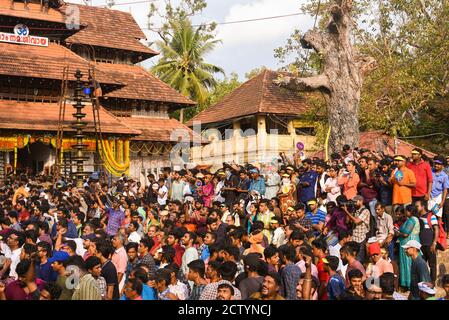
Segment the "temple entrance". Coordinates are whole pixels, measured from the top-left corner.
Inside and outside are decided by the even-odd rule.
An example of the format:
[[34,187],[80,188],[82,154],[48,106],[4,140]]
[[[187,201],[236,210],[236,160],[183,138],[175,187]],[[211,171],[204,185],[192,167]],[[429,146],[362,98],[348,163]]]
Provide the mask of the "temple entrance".
[[37,142],[26,145],[24,148],[18,150],[17,157],[17,172],[23,173],[27,173],[33,175],[41,174],[43,173],[48,174],[50,170],[50,166],[54,163],[54,148],[50,145],[45,144],[41,142]]

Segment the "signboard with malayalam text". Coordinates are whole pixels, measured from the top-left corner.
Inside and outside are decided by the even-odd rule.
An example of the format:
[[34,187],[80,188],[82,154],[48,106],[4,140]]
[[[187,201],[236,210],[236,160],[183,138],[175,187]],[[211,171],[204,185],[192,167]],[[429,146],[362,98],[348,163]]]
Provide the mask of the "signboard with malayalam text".
[[4,42],[20,44],[24,44],[36,46],[42,46],[47,47],[48,45],[48,38],[44,37],[32,36],[26,35],[28,36],[23,36],[9,33],[1,32],[0,33],[0,42]]
[[19,24],[14,27],[14,34],[10,33],[0,32],[0,42],[4,42],[20,44],[24,44],[36,46],[41,46],[48,47],[48,38],[44,37],[33,36],[29,35],[29,28],[23,24]]

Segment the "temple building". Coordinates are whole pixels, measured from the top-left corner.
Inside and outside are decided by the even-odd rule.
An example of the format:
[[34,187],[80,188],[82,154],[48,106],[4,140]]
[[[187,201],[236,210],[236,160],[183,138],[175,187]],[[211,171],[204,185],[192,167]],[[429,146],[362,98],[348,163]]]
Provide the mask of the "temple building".
[[[66,3],[60,0],[34,0],[22,1],[0,0],[0,172],[1,177],[10,172],[22,172],[51,174],[58,162],[62,174],[70,175],[74,168],[70,160],[73,153],[72,147],[75,141],[73,127],[75,72],[80,69],[82,75],[85,130],[84,144],[88,158],[85,163],[85,170],[89,172],[102,170],[110,176],[128,175],[145,183],[147,173],[159,174],[164,167],[172,166],[169,154],[182,135],[201,142],[201,138],[194,135],[193,131],[176,120],[169,118],[169,113],[175,110],[195,105],[195,103],[167,85],[143,68],[140,63],[159,54],[141,42],[146,38],[130,13],[103,8]],[[98,121],[94,121],[93,105],[98,108]],[[99,142],[102,152],[96,152]],[[63,140],[58,139],[60,132]],[[101,130],[101,142],[98,134]]]
[[186,124],[196,132],[201,131],[203,135],[211,144],[191,148],[191,162],[218,166],[223,162],[235,161],[237,163],[267,163],[278,157],[281,151],[291,156],[299,142],[303,147],[301,151],[305,156],[317,150],[315,144],[315,124],[304,120],[303,115],[310,109],[303,95],[276,86],[273,81],[278,78],[279,73],[271,70],[265,70],[240,86],[217,103],[198,114]]

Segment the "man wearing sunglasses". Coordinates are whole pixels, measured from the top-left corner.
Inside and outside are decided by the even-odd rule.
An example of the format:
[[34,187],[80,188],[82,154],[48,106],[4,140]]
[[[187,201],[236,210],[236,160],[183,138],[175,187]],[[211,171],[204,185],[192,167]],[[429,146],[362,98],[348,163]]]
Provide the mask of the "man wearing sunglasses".
[[25,241],[25,238],[23,234],[19,232],[14,231],[6,238],[6,243],[0,241],[1,248],[1,252],[3,252],[5,256],[6,260],[2,270],[0,270],[0,274],[4,274],[9,269],[9,276],[17,280],[18,276],[16,272],[16,267],[20,260],[21,248]]

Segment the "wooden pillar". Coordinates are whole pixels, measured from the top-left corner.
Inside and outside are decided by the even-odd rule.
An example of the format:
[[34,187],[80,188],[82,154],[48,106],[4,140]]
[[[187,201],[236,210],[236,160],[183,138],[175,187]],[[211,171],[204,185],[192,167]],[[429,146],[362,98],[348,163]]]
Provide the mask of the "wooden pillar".
[[244,148],[245,147],[241,145],[241,125],[239,120],[235,120],[234,122],[233,120],[233,149],[232,151],[233,155],[233,159],[236,163],[240,163],[240,159],[238,154],[239,150],[243,150]]
[[184,110],[182,107],[180,110],[180,122],[183,123],[184,123]]
[[265,155],[267,140],[266,115],[258,115],[257,118],[257,148],[257,160],[260,162]]

